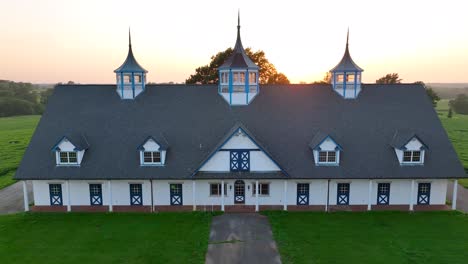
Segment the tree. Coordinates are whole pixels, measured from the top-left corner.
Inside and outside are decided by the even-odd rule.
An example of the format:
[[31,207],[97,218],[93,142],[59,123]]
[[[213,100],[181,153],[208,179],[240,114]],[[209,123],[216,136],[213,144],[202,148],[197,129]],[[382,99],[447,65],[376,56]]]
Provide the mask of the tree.
[[[211,57],[211,60],[209,64],[196,68],[195,73],[186,80],[186,84],[214,84],[218,83],[219,76],[218,75],[218,69],[224,62],[233,52],[232,48],[229,48],[224,51],[219,52],[215,55]],[[274,65],[268,61],[263,50],[259,50],[253,53],[250,48],[246,48],[245,50],[250,59],[257,65],[259,66],[259,84],[289,84],[288,78],[282,73],[278,73]]]
[[418,81],[414,83],[417,84],[419,84],[423,86],[425,88],[427,95],[430,99],[433,105],[433,107],[436,107],[438,102],[441,98],[438,95],[433,88],[430,87],[425,85],[425,83],[421,81]]
[[402,79],[400,79],[398,73],[392,73],[384,76],[377,80],[376,81],[377,84],[396,84],[401,83]]
[[459,114],[463,114],[468,115],[468,96],[464,94],[459,94],[454,100],[450,100],[449,102],[449,106],[457,113]]
[[447,116],[448,118],[452,118],[453,112],[452,114],[452,109],[453,108],[449,107],[448,115]]

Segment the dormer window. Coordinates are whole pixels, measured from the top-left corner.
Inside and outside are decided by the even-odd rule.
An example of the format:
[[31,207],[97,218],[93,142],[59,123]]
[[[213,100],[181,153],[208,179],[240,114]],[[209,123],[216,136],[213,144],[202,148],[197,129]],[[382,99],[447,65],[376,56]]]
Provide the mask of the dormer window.
[[327,164],[332,164],[336,163],[336,151],[319,151],[319,159],[318,163]]
[[403,163],[421,163],[421,151],[404,151],[403,154]]
[[161,152],[157,151],[145,151],[143,152],[144,158],[144,164],[161,164]]
[[138,147],[140,154],[140,164],[143,166],[164,166],[166,159],[166,154],[168,146],[164,139],[159,137],[157,141],[154,137],[148,137],[143,144]]
[[68,152],[66,151],[60,151],[59,154],[59,164],[63,165],[66,164],[78,164],[77,152],[73,151]]

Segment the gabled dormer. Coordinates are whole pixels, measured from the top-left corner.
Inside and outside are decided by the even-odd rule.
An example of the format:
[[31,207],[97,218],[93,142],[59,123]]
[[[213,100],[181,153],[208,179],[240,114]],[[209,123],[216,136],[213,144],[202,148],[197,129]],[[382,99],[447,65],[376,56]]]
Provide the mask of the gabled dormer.
[[85,152],[89,148],[89,144],[84,135],[80,134],[69,134],[60,138],[58,142],[52,147],[52,151],[54,152],[57,166],[80,166],[82,162]]
[[318,132],[313,138],[309,145],[313,152],[313,156],[316,166],[338,166],[340,162],[340,156],[342,148],[331,136],[325,133]]
[[219,68],[219,94],[231,105],[248,105],[259,92],[259,67],[249,58],[244,49],[241,41],[240,32],[240,19],[238,15],[237,38],[235,46],[231,55]]
[[349,29],[348,31],[345,52],[340,62],[334,68],[330,70],[332,78],[331,83],[332,81],[333,90],[346,99],[355,99],[359,94],[361,90],[361,76],[363,69],[356,64],[351,57],[349,50]]
[[132,49],[130,30],[129,32],[129,48],[127,57],[123,64],[113,72],[117,73],[116,74],[116,80],[117,86],[116,90],[119,95],[122,99],[133,99],[137,96],[144,91],[145,87],[147,70],[140,66],[134,57]]
[[400,165],[423,165],[425,157],[426,151],[428,148],[426,144],[421,140],[419,136],[411,132],[407,132],[397,131],[394,135],[392,140],[391,145],[394,149],[395,153]]
[[140,160],[140,166],[161,166],[165,165],[168,146],[167,142],[161,139],[157,140],[153,137],[149,135],[144,141],[138,148]]

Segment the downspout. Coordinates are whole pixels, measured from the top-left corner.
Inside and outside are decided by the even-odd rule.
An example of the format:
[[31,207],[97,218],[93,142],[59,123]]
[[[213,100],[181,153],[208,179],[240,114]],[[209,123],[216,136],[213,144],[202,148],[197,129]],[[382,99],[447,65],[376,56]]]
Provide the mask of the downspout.
[[327,195],[326,208],[326,212],[329,212],[329,193],[330,179],[328,179],[327,186]]

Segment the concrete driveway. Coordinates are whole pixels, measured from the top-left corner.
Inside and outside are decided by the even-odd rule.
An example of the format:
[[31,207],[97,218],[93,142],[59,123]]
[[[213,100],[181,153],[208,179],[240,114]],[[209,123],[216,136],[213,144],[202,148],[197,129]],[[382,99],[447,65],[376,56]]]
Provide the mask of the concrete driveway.
[[[18,182],[1,190],[0,191],[0,214],[6,214],[11,213],[24,212],[24,204],[23,193],[22,182]],[[27,182],[29,197],[29,203],[33,202],[32,190],[32,186],[31,182]]]
[[225,264],[236,263],[281,263],[280,257],[275,243],[267,217],[258,214],[248,213],[241,213],[239,214],[225,214],[214,217],[211,225],[210,240],[206,257],[206,264],[216,264],[221,263]]
[[[465,188],[459,184],[458,183],[457,194],[457,204],[456,209],[462,211],[466,213],[468,213],[468,189]],[[447,194],[447,200],[451,201],[452,200],[453,186],[453,182],[449,181],[448,185]]]

